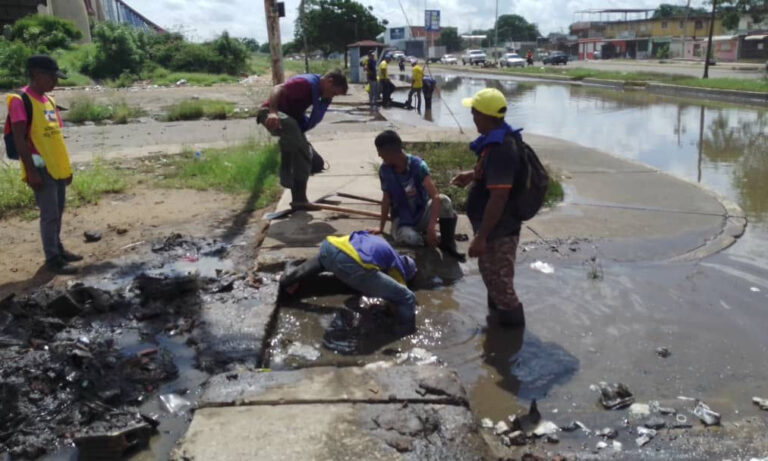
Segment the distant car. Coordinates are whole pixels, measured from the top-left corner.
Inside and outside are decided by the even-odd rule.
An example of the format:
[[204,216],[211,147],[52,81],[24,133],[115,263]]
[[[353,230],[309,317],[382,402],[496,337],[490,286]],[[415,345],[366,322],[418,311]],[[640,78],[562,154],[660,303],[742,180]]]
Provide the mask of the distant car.
[[598,60],[602,59],[602,56],[600,51],[595,51],[593,54],[593,58],[594,60]]
[[525,59],[516,53],[506,53],[500,61],[500,67],[525,67],[526,63]]
[[550,64],[554,65],[561,64],[566,65],[568,62],[568,56],[564,52],[558,51],[552,51],[550,55],[544,58],[543,61],[544,64]]
[[445,54],[440,60],[441,63],[446,64],[457,64],[457,58],[454,56],[449,54]]
[[401,58],[405,58],[405,53],[401,51],[393,51],[391,54],[391,56],[393,60],[397,60]]
[[462,64],[467,65],[465,64],[475,65],[484,64],[486,60],[486,54],[483,50],[475,49],[471,49],[466,51],[462,58]]
[[413,56],[407,56],[403,59],[411,65],[415,65],[418,61],[418,58],[417,58]]

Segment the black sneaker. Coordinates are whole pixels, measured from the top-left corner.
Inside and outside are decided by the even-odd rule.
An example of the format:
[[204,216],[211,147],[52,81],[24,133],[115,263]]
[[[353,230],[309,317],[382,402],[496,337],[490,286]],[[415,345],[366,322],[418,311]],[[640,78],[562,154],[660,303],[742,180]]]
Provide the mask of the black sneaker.
[[47,270],[57,275],[73,275],[78,273],[78,268],[70,265],[68,263],[62,256],[46,261],[45,265]]
[[503,309],[497,308],[496,310],[498,317],[499,324],[508,328],[519,328],[525,326],[525,319],[523,306],[521,303],[517,308],[509,309]]
[[67,262],[76,262],[84,260],[83,256],[76,254],[70,252],[66,250],[62,250],[61,257]]

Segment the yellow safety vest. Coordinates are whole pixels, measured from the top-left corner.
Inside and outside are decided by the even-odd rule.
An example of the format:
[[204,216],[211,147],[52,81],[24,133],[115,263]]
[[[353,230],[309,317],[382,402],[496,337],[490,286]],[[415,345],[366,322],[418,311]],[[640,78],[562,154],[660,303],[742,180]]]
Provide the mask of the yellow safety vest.
[[[54,179],[65,179],[72,176],[72,170],[68,154],[57,115],[55,102],[51,96],[47,96],[47,103],[42,103],[33,97],[29,98],[32,103],[32,114],[31,127],[29,133],[29,140],[44,161],[48,173]],[[6,96],[6,103],[9,107],[12,98],[22,99],[19,95],[12,93]],[[26,170],[22,166],[21,171],[22,180],[26,180]]]
[[[350,235],[338,236],[328,236],[326,240],[363,267],[365,269],[381,271],[381,269],[378,265],[364,262],[350,241]],[[404,277],[398,270],[393,267],[386,273],[399,283],[406,286],[406,284]]]
[[378,80],[381,81],[385,80],[388,78],[387,73],[387,61],[383,60],[379,65],[379,71]]
[[417,89],[421,89],[423,85],[423,69],[420,65],[415,65],[412,69],[412,88]]

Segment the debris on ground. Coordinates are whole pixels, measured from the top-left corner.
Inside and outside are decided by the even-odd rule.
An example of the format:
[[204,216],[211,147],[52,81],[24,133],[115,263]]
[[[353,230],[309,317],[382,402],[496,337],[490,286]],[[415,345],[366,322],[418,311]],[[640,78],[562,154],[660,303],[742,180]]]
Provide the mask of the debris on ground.
[[657,431],[653,429],[649,429],[645,427],[641,426],[637,428],[637,432],[640,436],[635,440],[637,447],[642,447],[648,443],[657,435]]
[[165,410],[171,414],[176,415],[181,413],[191,408],[193,403],[176,394],[170,393],[172,394],[165,394],[158,397],[162,403]]
[[101,232],[95,231],[85,231],[83,235],[84,235],[84,241],[87,243],[92,243],[100,241],[102,239],[102,235]]
[[637,418],[641,418],[650,415],[651,411],[650,405],[641,403],[635,403],[629,406],[629,413],[631,417]]
[[561,426],[561,430],[565,432],[572,432],[580,429],[587,435],[591,435],[591,431],[586,425],[579,421],[573,421],[567,425]]
[[699,418],[705,426],[720,425],[721,416],[720,414],[710,409],[708,405],[701,401],[699,401],[692,413]]
[[494,425],[493,421],[489,418],[482,418],[480,423],[482,428],[484,428],[489,429],[494,427]]
[[643,426],[647,428],[656,430],[661,429],[667,427],[667,422],[663,418],[657,417],[651,417],[643,422]]
[[560,429],[557,425],[550,421],[545,421],[540,422],[533,431],[533,435],[537,437],[542,437],[546,436],[553,435],[560,431]]
[[756,405],[762,410],[768,411],[768,399],[765,399],[757,397],[753,397],[752,402]]
[[549,264],[541,261],[537,261],[535,262],[530,264],[530,268],[537,271],[541,272],[545,274],[553,274],[554,272],[554,268]]
[[625,408],[633,404],[635,400],[633,395],[625,384],[621,383],[615,383],[610,385],[605,382],[600,382],[597,386],[601,394],[600,402],[605,409],[613,410]]
[[669,349],[665,347],[658,347],[655,352],[658,356],[662,358],[667,358],[671,356],[671,353]]
[[606,427],[595,433],[597,436],[604,437],[608,439],[613,439],[617,437],[618,436],[618,432],[614,429],[612,428]]

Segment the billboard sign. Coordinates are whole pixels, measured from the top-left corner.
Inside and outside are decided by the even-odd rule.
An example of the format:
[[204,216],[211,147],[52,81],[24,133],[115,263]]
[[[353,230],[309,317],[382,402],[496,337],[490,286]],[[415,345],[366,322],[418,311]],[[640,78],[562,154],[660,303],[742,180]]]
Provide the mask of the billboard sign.
[[440,31],[440,10],[425,10],[425,31]]

